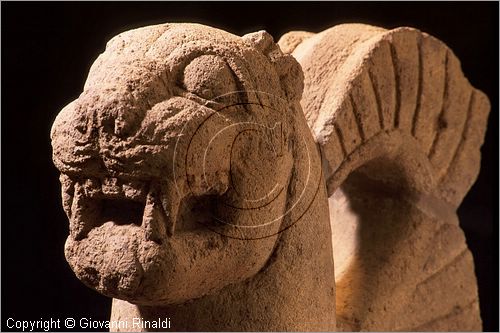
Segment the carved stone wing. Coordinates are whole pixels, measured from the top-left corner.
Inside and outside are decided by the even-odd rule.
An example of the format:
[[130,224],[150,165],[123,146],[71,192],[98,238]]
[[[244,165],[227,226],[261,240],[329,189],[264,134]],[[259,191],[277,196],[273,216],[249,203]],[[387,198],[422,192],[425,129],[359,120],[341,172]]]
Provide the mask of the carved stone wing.
[[406,27],[390,30],[359,24],[347,24],[333,27],[320,33],[290,32],[283,36],[279,43],[283,51],[296,57],[305,72],[305,87],[301,103],[309,125],[322,154],[324,172],[328,190],[332,228],[337,294],[337,323],[340,330],[481,330],[481,324],[472,255],[467,248],[456,214],[456,209],[478,175],[480,164],[480,147],[483,142],[490,105],[484,93],[472,87],[462,72],[459,60],[447,46],[428,34]]

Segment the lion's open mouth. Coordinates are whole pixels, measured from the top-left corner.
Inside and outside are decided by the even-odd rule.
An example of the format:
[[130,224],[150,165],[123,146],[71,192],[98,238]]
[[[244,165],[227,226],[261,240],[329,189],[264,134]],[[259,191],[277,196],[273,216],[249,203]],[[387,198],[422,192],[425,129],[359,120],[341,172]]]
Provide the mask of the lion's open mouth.
[[166,212],[162,204],[165,200],[162,196],[156,184],[136,181],[124,181],[117,178],[106,178],[100,179],[90,178],[74,182],[74,193],[70,207],[70,228],[71,236],[77,241],[87,237],[90,231],[110,221],[115,225],[129,225],[144,228],[146,239],[161,243],[167,232],[173,230],[173,223]]

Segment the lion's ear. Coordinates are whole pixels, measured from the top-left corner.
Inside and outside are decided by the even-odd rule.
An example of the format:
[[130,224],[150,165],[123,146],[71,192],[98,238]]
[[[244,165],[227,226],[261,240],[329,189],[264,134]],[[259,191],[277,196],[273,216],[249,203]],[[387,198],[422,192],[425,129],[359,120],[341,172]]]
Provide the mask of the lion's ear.
[[255,32],[246,34],[247,35],[242,36],[243,41],[248,45],[257,49],[263,53],[267,55],[267,54],[274,49],[275,45],[273,37],[267,32],[263,30]]
[[300,100],[302,94],[304,83],[303,84],[304,78],[300,64],[290,55],[283,53],[277,43],[275,43],[273,37],[267,32],[263,30],[247,34],[242,37],[243,41],[248,45],[258,50],[268,57],[273,64],[281,82],[281,86],[288,100]]

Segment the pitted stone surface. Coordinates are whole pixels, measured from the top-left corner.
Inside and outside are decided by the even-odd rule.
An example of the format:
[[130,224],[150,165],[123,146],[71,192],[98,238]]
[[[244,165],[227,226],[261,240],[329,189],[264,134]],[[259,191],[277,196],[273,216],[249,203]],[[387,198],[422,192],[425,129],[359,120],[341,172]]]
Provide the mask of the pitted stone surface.
[[[335,328],[333,265],[326,194],[319,155],[299,104],[303,87],[302,72],[294,57],[282,53],[269,34],[258,32],[239,37],[217,29],[193,24],[166,24],[128,31],[113,38],[92,66],[84,90],[79,98],[64,108],[54,122],[52,136],[54,162],[62,174],[63,205],[70,221],[70,235],[66,243],[66,257],[77,277],[89,286],[110,297],[122,300],[114,302],[112,317],[130,320],[137,312],[150,319],[170,315],[174,330],[331,330]],[[317,238],[313,244],[303,241]]]
[[54,163],[61,173],[62,203],[71,225],[65,251],[67,260],[80,281],[113,299],[112,319],[131,322],[135,316],[150,320],[170,318],[173,331],[408,330],[478,330],[481,326],[472,259],[456,217],[456,209],[479,171],[479,155],[490,105],[485,95],[468,84],[452,51],[435,38],[411,28],[389,30],[357,24],[337,26],[319,33],[289,32],[276,44],[268,33],[262,31],[239,37],[211,27],[194,24],[164,24],[127,31],[113,38],[93,64],[81,96],[61,110],[51,130]]

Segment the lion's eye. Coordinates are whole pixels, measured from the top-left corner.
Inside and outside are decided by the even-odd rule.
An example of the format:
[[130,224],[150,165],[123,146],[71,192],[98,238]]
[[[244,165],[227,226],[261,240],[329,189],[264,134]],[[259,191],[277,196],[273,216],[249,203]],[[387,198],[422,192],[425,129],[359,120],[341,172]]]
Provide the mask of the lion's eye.
[[191,63],[188,64],[184,70],[184,85],[187,90],[205,99],[220,102],[227,95],[237,90],[233,74],[227,63],[220,57],[212,55],[204,55],[194,59]]

